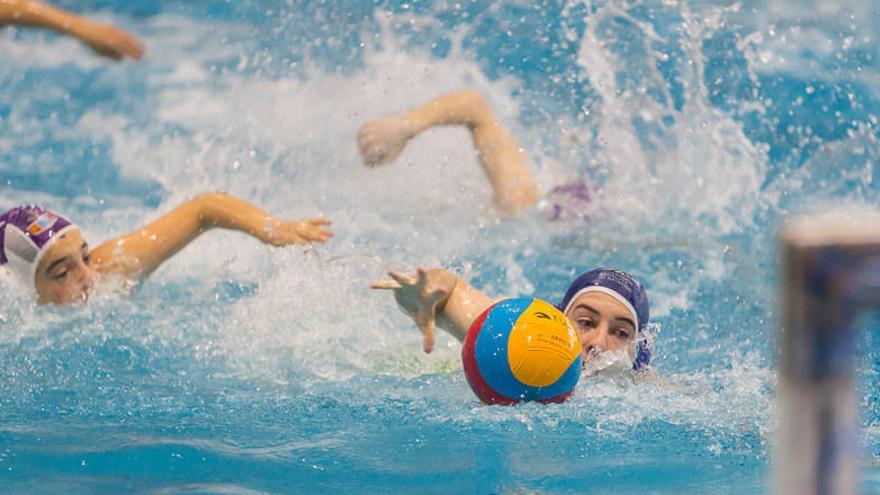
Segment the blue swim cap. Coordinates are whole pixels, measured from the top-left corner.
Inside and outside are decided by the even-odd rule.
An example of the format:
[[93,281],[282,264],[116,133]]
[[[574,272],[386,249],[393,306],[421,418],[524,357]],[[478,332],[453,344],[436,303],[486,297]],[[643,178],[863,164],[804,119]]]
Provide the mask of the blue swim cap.
[[628,273],[618,270],[599,268],[580,275],[572,282],[563,299],[557,306],[562,311],[567,314],[570,306],[577,297],[584,293],[596,291],[611,295],[629,309],[635,320],[637,328],[636,355],[633,365],[633,370],[641,370],[649,364],[651,356],[650,344],[645,330],[649,320],[649,303],[647,293],[639,281]]

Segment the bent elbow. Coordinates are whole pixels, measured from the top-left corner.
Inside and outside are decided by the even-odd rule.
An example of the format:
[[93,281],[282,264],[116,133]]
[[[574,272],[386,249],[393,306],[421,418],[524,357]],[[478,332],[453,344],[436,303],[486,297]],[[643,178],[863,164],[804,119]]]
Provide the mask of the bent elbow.
[[482,112],[483,111],[491,112],[491,108],[483,95],[476,90],[471,88],[471,89],[462,90],[461,95],[468,105],[477,110]]
[[197,213],[199,222],[203,228],[215,226],[216,222],[216,216],[214,213],[218,207],[228,196],[220,192],[212,191],[199,194],[191,199],[190,203],[195,206]]

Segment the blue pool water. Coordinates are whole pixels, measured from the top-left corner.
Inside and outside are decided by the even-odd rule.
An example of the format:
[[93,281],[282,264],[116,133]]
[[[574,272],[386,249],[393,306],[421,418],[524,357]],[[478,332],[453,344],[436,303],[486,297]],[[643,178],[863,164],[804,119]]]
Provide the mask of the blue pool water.
[[[880,11],[871,1],[683,0],[531,2],[509,1],[160,1],[62,0],[63,7],[121,25],[146,41],[149,55],[141,64],[107,64],[73,42],[42,31],[0,30],[0,208],[36,201],[74,217],[93,243],[127,232],[199,191],[226,190],[290,218],[324,214],[334,219],[337,235],[328,245],[306,250],[268,248],[238,234],[212,232],[181,253],[128,298],[100,294],[87,308],[35,308],[6,282],[0,288],[0,493],[481,493],[747,494],[771,492],[775,404],[776,255],[774,231],[789,214],[843,204],[880,205],[878,150]],[[411,268],[418,264],[452,266],[489,293],[559,298],[574,274],[597,265],[620,266],[640,276],[649,288],[657,341],[654,368],[682,388],[583,381],[573,399],[559,406],[482,407],[466,387],[455,342],[444,336],[431,356],[420,353],[420,336],[386,294],[366,291],[367,282],[390,268]],[[501,222],[489,207],[489,193],[464,130],[438,129],[415,140],[395,165],[368,171],[359,164],[353,136],[363,121],[406,108],[443,92],[466,87],[479,89],[528,149],[545,189],[580,174],[603,187],[584,220],[547,225],[537,213]],[[864,493],[880,493],[880,413],[877,338],[866,333],[860,374]]]

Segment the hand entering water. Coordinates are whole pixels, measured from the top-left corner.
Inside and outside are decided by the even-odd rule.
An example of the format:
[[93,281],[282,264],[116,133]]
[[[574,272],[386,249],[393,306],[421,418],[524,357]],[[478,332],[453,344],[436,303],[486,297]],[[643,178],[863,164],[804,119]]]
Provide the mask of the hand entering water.
[[144,44],[128,33],[110,25],[90,22],[75,34],[79,38],[97,54],[116,60],[121,60],[126,57],[136,60],[141,59],[144,53]]
[[36,0],[0,0],[0,27],[9,24],[50,29],[59,33],[73,36],[87,45],[97,54],[117,60],[127,57],[137,60],[141,59],[144,53],[144,44],[134,36],[111,25],[94,22],[66,11]]
[[404,150],[409,139],[416,134],[412,122],[403,115],[395,116],[377,119],[363,125],[358,133],[357,140],[360,153],[365,164],[370,167],[394,161]]

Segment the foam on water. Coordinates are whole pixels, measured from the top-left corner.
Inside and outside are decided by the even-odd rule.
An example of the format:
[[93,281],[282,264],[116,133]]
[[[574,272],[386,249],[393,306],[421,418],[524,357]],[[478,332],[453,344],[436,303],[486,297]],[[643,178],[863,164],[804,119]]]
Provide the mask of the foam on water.
[[[475,161],[469,136],[461,130],[435,130],[414,141],[396,164],[372,170],[360,166],[353,138],[363,120],[399,111],[436,94],[471,86],[485,94],[502,119],[516,129],[517,104],[510,96],[519,85],[512,77],[492,82],[458,45],[442,61],[398,43],[384,13],[376,13],[383,32],[379,48],[365,51],[363,69],[344,76],[306,67],[304,77],[264,77],[239,50],[253,49],[205,42],[209,32],[220,31],[233,38],[244,30],[233,24],[208,26],[185,19],[162,15],[151,21],[146,39],[153,53],[164,55],[148,60],[147,98],[155,103],[150,119],[103,109],[87,110],[68,132],[81,139],[109,142],[109,154],[123,176],[158,182],[165,192],[159,212],[200,191],[218,189],[246,197],[289,217],[325,215],[337,220],[339,236],[315,256],[266,248],[240,236],[212,234],[159,271],[150,284],[197,283],[193,297],[209,296],[219,279],[203,276],[220,266],[231,280],[259,286],[252,295],[233,302],[229,317],[215,319],[216,343],[247,373],[281,373],[291,369],[311,372],[323,378],[340,379],[374,368],[401,339],[408,343],[399,358],[424,361],[415,344],[419,337],[393,308],[387,295],[364,290],[368,278],[381,276],[385,268],[447,263],[459,257],[472,260],[503,246],[509,249],[540,236],[540,228],[526,220],[499,225],[489,206],[490,191]],[[660,53],[647,50],[646,60],[621,59],[609,48],[615,41],[607,25],[625,12],[611,3],[595,12],[581,42],[580,63],[601,98],[600,112],[593,116],[598,145],[593,152],[610,170],[598,210],[627,210],[606,220],[629,236],[641,226],[665,219],[674,231],[688,219],[709,220],[723,233],[746,227],[757,200],[764,158],[741,133],[738,124],[707,102],[699,63],[682,74],[693,89],[682,108],[675,109],[662,75],[653,68]],[[118,234],[157,214],[152,208],[134,205],[89,217],[96,239]],[[658,104],[649,92],[622,88],[616,83],[621,68],[647,66],[637,84],[666,92]],[[690,304],[689,297],[663,291],[662,274],[656,299],[661,315]],[[447,370],[456,359],[456,346],[447,340],[432,365]],[[523,269],[512,256],[501,257],[502,284]],[[658,36],[648,25],[635,23],[647,46]],[[658,126],[649,147],[636,125]],[[679,41],[685,49],[701,41],[699,28]],[[238,58],[235,70],[216,69],[213,61]],[[72,59],[84,69],[92,69],[93,58],[80,54]],[[519,131],[524,142],[531,142],[530,131]],[[537,164],[548,161],[533,151]]]

